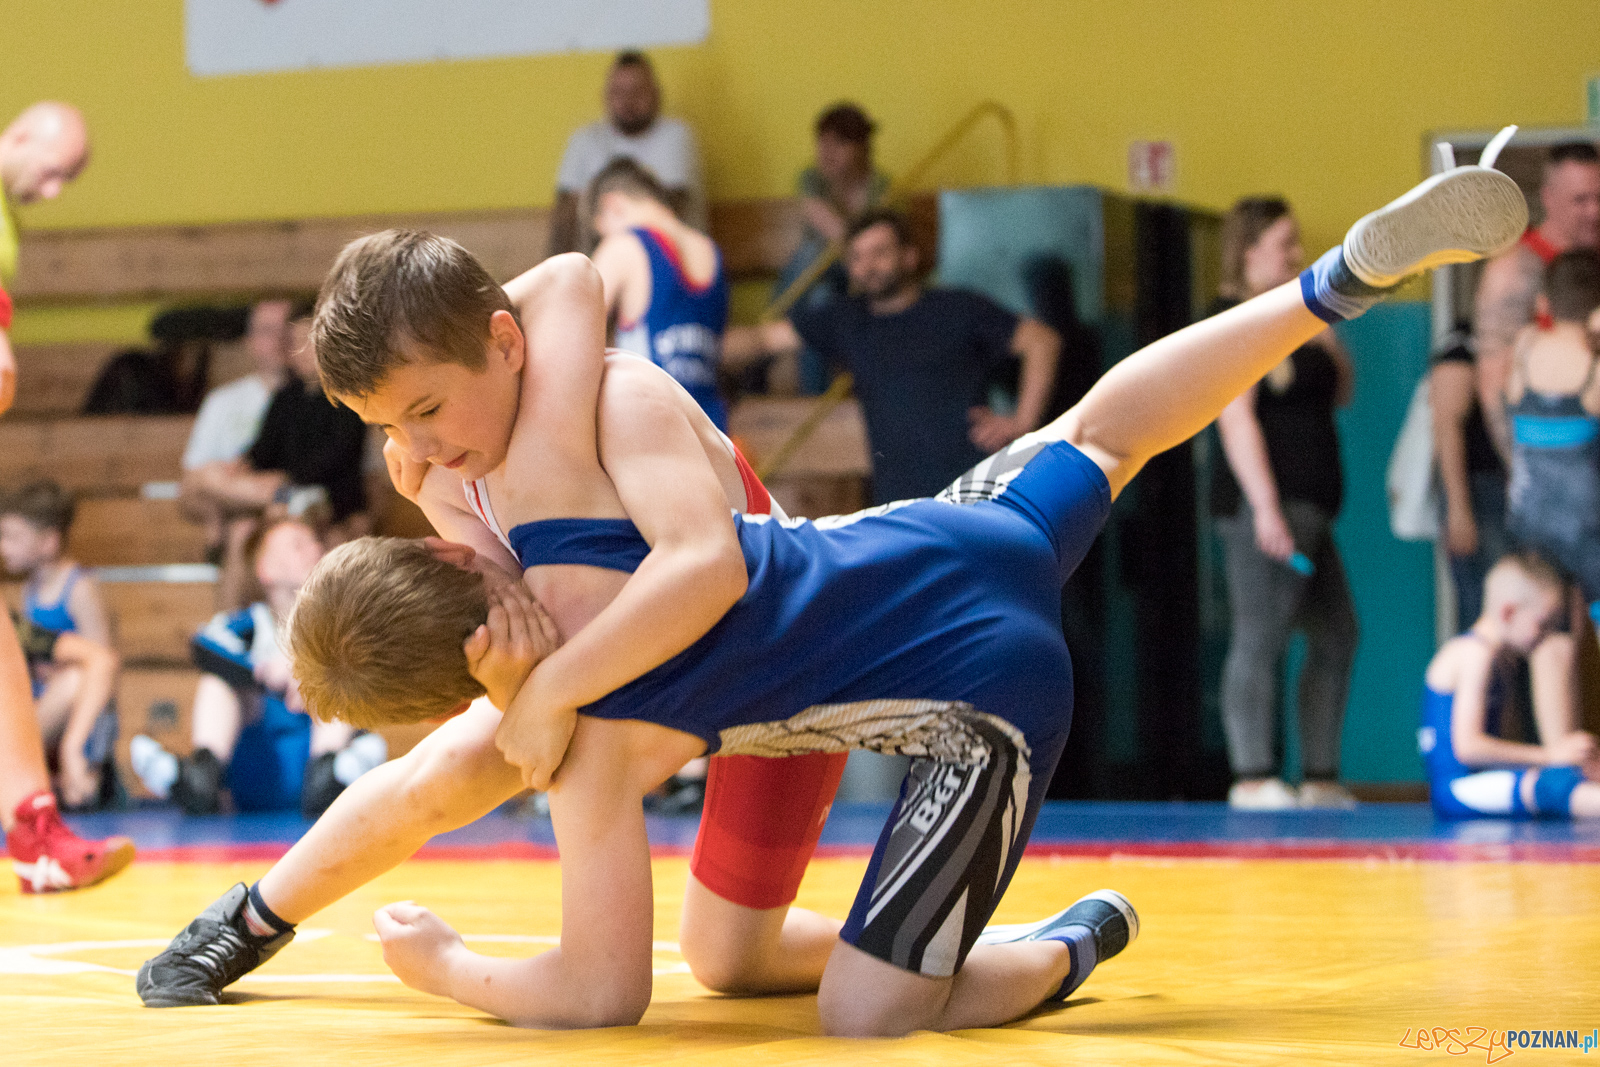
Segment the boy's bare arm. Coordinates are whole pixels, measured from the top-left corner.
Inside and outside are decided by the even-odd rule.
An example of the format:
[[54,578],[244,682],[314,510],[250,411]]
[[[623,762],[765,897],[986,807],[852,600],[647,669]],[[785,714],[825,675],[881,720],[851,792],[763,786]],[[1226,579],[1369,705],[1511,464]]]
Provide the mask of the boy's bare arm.
[[562,930],[560,947],[527,960],[485,956],[469,951],[452,929],[416,905],[391,905],[374,916],[387,962],[406,985],[457,1000],[523,1027],[580,1028],[636,1024],[649,1004],[652,982],[653,905],[649,853],[639,789],[631,780],[638,771],[623,742],[621,759],[614,738],[638,725],[584,720],[550,795],[552,820],[562,856]]
[[553,257],[508,283],[505,288],[516,309],[526,342],[526,356],[517,421],[512,433],[508,462],[552,448],[593,460],[596,413],[606,347],[606,309],[604,283],[590,259],[573,253]]
[[70,599],[69,607],[77,626],[77,632],[89,640],[104,646],[114,646],[111,618],[99,585],[91,574],[84,574],[74,586]]
[[657,667],[704,636],[744,593],[749,578],[726,496],[686,415],[669,391],[674,386],[659,369],[636,361],[613,361],[603,389],[600,426],[600,455],[623,507],[652,549],[613,601],[537,668],[510,707],[496,739],[507,758],[524,769],[524,780],[535,789],[555,771],[577,710]]
[[1542,746],[1507,741],[1486,732],[1488,706],[1487,699],[1493,665],[1491,655],[1474,642],[1461,648],[1457,654],[1456,681],[1451,717],[1452,750],[1458,760],[1469,767],[1512,766],[1542,766],[1552,763],[1551,752]]

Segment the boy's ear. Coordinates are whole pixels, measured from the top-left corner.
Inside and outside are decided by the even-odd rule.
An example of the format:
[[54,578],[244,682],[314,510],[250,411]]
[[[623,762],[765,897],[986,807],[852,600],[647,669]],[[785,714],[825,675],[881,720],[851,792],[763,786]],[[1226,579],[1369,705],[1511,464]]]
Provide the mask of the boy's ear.
[[499,358],[510,372],[517,373],[522,371],[526,356],[526,344],[524,335],[515,316],[506,310],[497,310],[492,313],[490,323],[490,358]]
[[1538,292],[1535,298],[1535,309],[1536,321],[1543,323],[1548,323],[1551,318],[1550,304],[1547,295],[1542,292]]

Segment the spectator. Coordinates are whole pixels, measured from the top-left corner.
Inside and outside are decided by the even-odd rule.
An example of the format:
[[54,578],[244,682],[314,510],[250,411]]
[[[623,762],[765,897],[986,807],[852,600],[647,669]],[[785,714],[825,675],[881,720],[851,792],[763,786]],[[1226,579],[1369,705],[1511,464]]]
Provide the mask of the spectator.
[[1478,392],[1492,437],[1503,458],[1509,460],[1511,443],[1502,400],[1511,371],[1512,348],[1518,331],[1534,319],[1535,300],[1546,268],[1565,250],[1600,248],[1600,154],[1593,143],[1575,142],[1551,147],[1543,168],[1539,196],[1543,217],[1538,225],[1530,228],[1516,246],[1490,261],[1483,270],[1475,297],[1474,328],[1479,371]]
[[648,357],[687,389],[720,430],[727,430],[727,409],[716,388],[721,339],[728,317],[729,289],[718,248],[712,240],[675,217],[664,190],[648,170],[626,157],[613,160],[596,178],[587,197],[594,208],[593,225],[601,240],[592,258],[604,281],[608,316],[614,321],[617,347]]
[[76,808],[92,805],[110,783],[104,776],[117,735],[117,720],[111,705],[119,665],[113,646],[110,617],[93,575],[64,554],[65,542],[75,512],[72,497],[53,482],[38,482],[10,495],[0,506],[0,555],[8,572],[27,575],[21,623],[28,640],[25,645],[40,728],[48,752],[54,753],[63,805]]
[[204,671],[197,687],[192,719],[191,755],[180,759],[147,735],[133,737],[129,753],[135,770],[152,795],[173,799],[189,814],[214,814],[222,809],[222,789],[227,788],[237,811],[263,811],[301,808],[309,818],[320,814],[349,783],[387,758],[386,746],[379,735],[356,734],[347,724],[315,722],[306,714],[277,635],[302,584],[323,553],[315,530],[293,519],[271,526],[254,545],[254,569],[265,599],[239,611],[218,614],[193,640],[194,663]]
[[[804,222],[801,244],[779,275],[774,295],[782,295],[834,241],[842,241],[851,222],[879,203],[890,186],[890,178],[873,166],[872,138],[877,125],[854,103],[840,103],[826,110],[815,123],[815,163],[800,173],[795,190],[801,199]],[[811,310],[848,293],[848,276],[841,263],[834,263],[800,299]],[[816,353],[805,347],[800,354],[799,379],[801,392],[814,395],[827,388],[826,366]]]
[[335,543],[369,532],[363,461],[368,429],[353,412],[330,401],[321,390],[308,332],[314,307],[307,302],[294,306],[288,317],[287,364],[289,373],[274,394],[262,419],[258,436],[240,462],[227,468],[216,495],[229,506],[218,603],[226,610],[243,606],[249,599],[250,570],[246,550],[267,513],[306,519]]
[[[1210,505],[1222,534],[1232,619],[1232,637],[1224,668],[1222,708],[1235,784],[1228,795],[1232,807],[1259,810],[1301,807],[1348,807],[1355,801],[1338,782],[1342,722],[1357,640],[1357,621],[1331,528],[1342,502],[1342,479],[1334,409],[1347,403],[1353,390],[1353,368],[1331,329],[1306,344],[1225,409],[1217,423],[1227,463],[1214,466]],[[1223,222],[1223,295],[1215,313],[1297,278],[1303,256],[1297,223],[1286,202],[1273,196],[1239,200]],[[1300,673],[1298,706],[1304,782],[1298,794],[1281,780],[1276,735],[1281,659],[1297,626],[1307,635],[1307,654]]]
[[[867,212],[847,232],[846,264],[854,296],[816,309],[793,308],[789,320],[727,331],[723,358],[737,364],[761,355],[795,351],[804,343],[817,351],[832,368],[852,373],[867,427],[873,463],[872,488],[875,503],[934,495],[981,459],[1039,425],[1053,388],[1060,345],[1060,335],[1036,319],[1016,316],[981,295],[958,290],[924,289],[917,277],[918,253],[902,215],[882,210]],[[990,408],[987,389],[993,376],[1021,358],[1020,384],[1013,414]]]
[[588,248],[579,236],[579,198],[602,169],[616,157],[629,157],[651,171],[666,190],[670,207],[692,227],[704,231],[707,217],[700,156],[692,129],[681,120],[660,115],[660,90],[651,61],[641,52],[629,51],[617,54],[606,79],[604,98],[606,118],[577,129],[568,140],[560,166],[555,201],[551,215],[548,255]]
[[1506,468],[1490,437],[1476,389],[1475,348],[1469,330],[1461,326],[1447,336],[1433,357],[1429,380],[1435,450],[1444,496],[1444,535],[1457,609],[1457,631],[1464,630],[1481,616],[1484,582],[1491,567],[1509,550],[1510,541],[1506,531]]

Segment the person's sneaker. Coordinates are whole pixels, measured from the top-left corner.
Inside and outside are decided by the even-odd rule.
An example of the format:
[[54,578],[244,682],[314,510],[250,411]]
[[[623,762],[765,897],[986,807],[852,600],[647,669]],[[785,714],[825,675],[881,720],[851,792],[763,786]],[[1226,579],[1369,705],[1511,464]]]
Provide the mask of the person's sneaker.
[[649,814],[663,816],[678,816],[698,814],[703,810],[707,781],[703,778],[684,778],[674,775],[657,791],[644,797],[644,810]]
[[295,937],[293,929],[267,938],[250,933],[243,914],[250,890],[240,882],[209,906],[174,939],[166,950],[141,965],[136,980],[136,990],[147,1007],[165,1007],[217,1005],[224,989],[272,957]]
[[1258,781],[1242,781],[1234,784],[1229,791],[1228,802],[1231,809],[1246,811],[1275,811],[1290,810],[1299,806],[1298,798],[1294,789],[1277,778]]
[[1063,1000],[1082,983],[1097,965],[1117,955],[1137,938],[1139,930],[1138,914],[1125,896],[1113,890],[1101,890],[1086,895],[1065,910],[1040,921],[1028,924],[994,925],[985,928],[976,940],[979,945],[992,945],[1055,939],[1074,945],[1078,940],[1067,928],[1074,927],[1086,928],[1092,939],[1094,958],[1081,960],[1075,953],[1073,969],[1050,1000]]
[[221,792],[226,769],[211,750],[202,748],[179,761],[177,777],[170,790],[171,797],[188,815],[209,815],[218,813],[221,808]]
[[132,768],[146,790],[158,799],[167,799],[179,775],[179,759],[156,740],[144,734],[137,734],[130,741],[129,757]]
[[1513,246],[1528,226],[1528,210],[1525,196],[1512,178],[1494,169],[1473,165],[1456,167],[1429,178],[1404,195],[1354,223],[1343,241],[1344,261],[1355,276],[1379,290],[1392,287],[1409,276],[1447,264],[1469,262],[1495,255]]
[[81,888],[104,881],[128,866],[136,854],[132,841],[125,837],[113,837],[100,841],[90,841],[79,838],[61,821],[55,798],[49,791],[41,791],[24,799],[15,810],[15,823],[5,839],[23,894],[43,893]]
[[1321,780],[1308,780],[1301,785],[1297,795],[1300,808],[1313,809],[1353,810],[1358,806],[1357,798],[1337,782]]

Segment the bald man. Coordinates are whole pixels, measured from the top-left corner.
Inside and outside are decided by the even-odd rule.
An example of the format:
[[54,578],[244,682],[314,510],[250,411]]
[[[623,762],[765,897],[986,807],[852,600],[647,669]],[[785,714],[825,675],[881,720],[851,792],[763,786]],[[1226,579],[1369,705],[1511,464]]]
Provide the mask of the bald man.
[[[45,761],[24,655],[13,627],[0,624],[0,822],[24,894],[80,888],[108,878],[132,861],[134,849],[131,842],[121,837],[96,842],[80,839],[60,820]],[[84,169],[90,149],[82,115],[68,104],[44,102],[29,107],[0,133],[0,414],[10,408],[16,392],[16,367],[9,339],[13,305],[5,290],[17,268],[18,236],[10,205],[53,199]],[[39,634],[38,648],[30,637],[30,652],[47,656],[54,652],[48,635]]]

